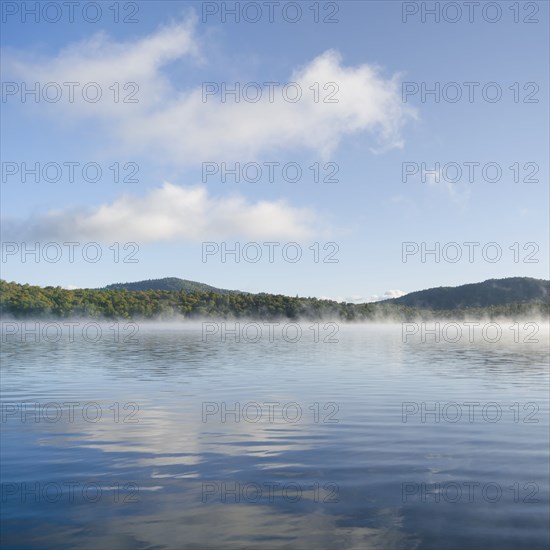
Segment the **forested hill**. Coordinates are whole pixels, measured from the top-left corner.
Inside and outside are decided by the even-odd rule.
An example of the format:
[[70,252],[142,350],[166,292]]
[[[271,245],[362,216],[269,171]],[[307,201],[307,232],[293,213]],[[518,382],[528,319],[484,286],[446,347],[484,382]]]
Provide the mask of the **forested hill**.
[[125,289],[131,291],[140,291],[155,290],[183,292],[191,293],[202,292],[213,292],[224,295],[238,293],[241,291],[222,289],[218,288],[202,283],[174,277],[168,277],[159,279],[151,279],[134,282],[120,283],[112,284],[102,288],[102,290],[120,290]]
[[266,320],[291,319],[358,321],[378,321],[382,320],[403,321],[421,319],[438,319],[527,318],[532,320],[549,314],[550,300],[521,301],[502,305],[441,309],[442,302],[435,302],[431,308],[414,307],[389,301],[359,304],[268,294],[197,292],[159,290],[97,289],[78,289],[70,290],[59,287],[39,287],[0,280],[0,313],[5,318],[58,318],[85,317],[99,319],[248,319]]
[[549,300],[550,281],[525,277],[514,277],[502,279],[491,279],[480,283],[468,284],[455,287],[439,287],[410,293],[401,297],[385,301],[385,302],[417,308],[428,308],[434,310],[449,310],[507,305],[517,303],[526,303]]

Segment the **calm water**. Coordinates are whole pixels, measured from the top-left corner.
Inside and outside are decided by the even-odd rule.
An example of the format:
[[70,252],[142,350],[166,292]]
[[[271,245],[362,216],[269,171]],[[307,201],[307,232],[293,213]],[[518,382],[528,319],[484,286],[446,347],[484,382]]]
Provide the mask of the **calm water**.
[[472,548],[497,549],[546,548],[549,543],[549,414],[548,329],[536,335],[540,343],[516,342],[507,324],[502,342],[489,343],[478,334],[474,342],[422,342],[419,335],[402,342],[401,325],[343,327],[330,338],[332,327],[320,326],[319,341],[306,323],[300,341],[290,342],[295,333],[290,326],[285,339],[275,327],[272,342],[265,326],[259,342],[236,341],[230,333],[223,342],[218,332],[204,341],[201,325],[141,325],[130,342],[131,327],[119,326],[118,342],[114,329],[104,324],[98,342],[93,329],[82,338],[82,323],[75,327],[74,342],[66,332],[59,339],[51,326],[45,336],[12,336],[13,325],[4,325],[2,360],[2,543],[4,548],[330,548],[347,549]]

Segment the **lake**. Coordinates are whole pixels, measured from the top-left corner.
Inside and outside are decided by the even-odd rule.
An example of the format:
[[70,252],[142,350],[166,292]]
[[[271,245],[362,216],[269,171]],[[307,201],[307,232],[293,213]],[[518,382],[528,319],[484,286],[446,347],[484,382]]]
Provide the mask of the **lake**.
[[407,325],[339,325],[335,323],[268,324],[256,323],[160,324],[93,323],[76,320],[72,324],[4,321],[2,328],[2,543],[4,548],[143,548],[454,549],[541,549],[549,546],[549,373],[548,328],[507,321],[490,327],[458,327]]

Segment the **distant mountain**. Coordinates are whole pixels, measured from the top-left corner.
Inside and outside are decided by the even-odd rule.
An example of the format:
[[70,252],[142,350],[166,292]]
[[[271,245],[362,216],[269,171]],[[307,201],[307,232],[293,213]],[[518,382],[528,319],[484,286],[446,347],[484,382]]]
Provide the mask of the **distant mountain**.
[[383,301],[388,303],[418,308],[425,308],[433,310],[450,310],[475,307],[483,307],[507,305],[517,303],[525,303],[548,300],[550,293],[550,281],[525,277],[514,277],[501,279],[492,279],[479,283],[468,284],[455,287],[439,287],[410,293],[401,297]]
[[174,277],[168,277],[159,279],[152,279],[134,282],[120,283],[113,284],[103,287],[102,290],[120,290],[125,289],[129,291],[144,291],[151,290],[174,291],[178,292],[183,291],[187,293],[202,292],[212,292],[225,295],[230,294],[237,294],[241,293],[240,291],[223,289],[218,288],[202,283]]

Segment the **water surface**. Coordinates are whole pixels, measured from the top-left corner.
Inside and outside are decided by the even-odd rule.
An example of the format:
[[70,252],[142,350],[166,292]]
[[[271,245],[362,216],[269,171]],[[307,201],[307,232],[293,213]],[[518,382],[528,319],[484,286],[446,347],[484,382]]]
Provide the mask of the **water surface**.
[[337,548],[341,549],[546,548],[549,543],[549,421],[548,330],[538,333],[539,343],[514,341],[513,332],[504,328],[502,341],[493,344],[480,338],[453,343],[415,337],[403,342],[401,325],[341,326],[331,339],[321,323],[318,334],[302,323],[302,338],[291,343],[295,333],[264,330],[258,342],[218,333],[205,339],[201,325],[140,324],[135,335],[122,322],[117,329],[105,324],[97,341],[77,325],[73,339],[64,333],[61,339],[2,334],[2,543],[4,548]]

